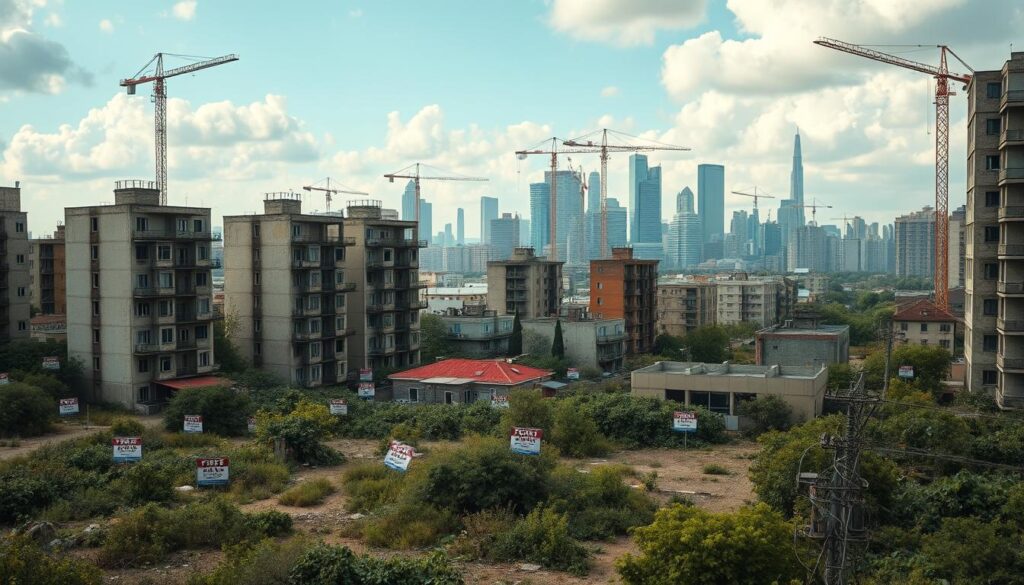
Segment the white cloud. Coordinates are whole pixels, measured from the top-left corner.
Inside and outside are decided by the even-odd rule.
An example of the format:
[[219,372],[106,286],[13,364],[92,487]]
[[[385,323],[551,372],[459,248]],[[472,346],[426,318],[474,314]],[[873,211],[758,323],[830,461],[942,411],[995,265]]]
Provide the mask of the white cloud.
[[612,43],[620,46],[649,45],[654,41],[655,35],[659,30],[682,30],[692,27],[701,21],[705,12],[705,0],[554,0],[549,17],[550,26],[577,39]]
[[172,10],[172,15],[177,19],[185,21],[190,21],[195,17],[197,5],[197,0],[181,0],[173,5]]
[[45,25],[53,28],[57,28],[63,26],[63,21],[61,15],[57,12],[50,12],[45,19],[44,22]]
[[620,93],[620,89],[616,86],[607,86],[602,89],[600,93],[602,97],[617,97]]
[[102,19],[99,23],[99,29],[104,32],[108,34],[113,33],[115,27],[111,20],[107,19]]
[[64,46],[32,31],[32,18],[35,11],[45,6],[45,0],[0,0],[0,91],[44,93],[60,93],[69,81],[89,85],[92,80],[91,75],[73,62]]
[[363,10],[359,9],[351,9],[348,14],[352,18],[358,18],[362,17],[364,13]]

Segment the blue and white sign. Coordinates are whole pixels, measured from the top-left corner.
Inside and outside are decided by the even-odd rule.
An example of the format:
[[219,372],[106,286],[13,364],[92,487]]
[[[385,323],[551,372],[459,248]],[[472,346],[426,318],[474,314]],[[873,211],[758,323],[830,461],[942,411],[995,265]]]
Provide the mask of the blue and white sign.
[[697,418],[696,413],[685,411],[675,411],[673,417],[673,431],[678,432],[692,433],[697,431]]
[[202,487],[227,485],[229,482],[229,458],[201,458],[197,460],[197,486]]
[[112,437],[113,461],[117,463],[129,463],[141,461],[142,457],[142,437]]

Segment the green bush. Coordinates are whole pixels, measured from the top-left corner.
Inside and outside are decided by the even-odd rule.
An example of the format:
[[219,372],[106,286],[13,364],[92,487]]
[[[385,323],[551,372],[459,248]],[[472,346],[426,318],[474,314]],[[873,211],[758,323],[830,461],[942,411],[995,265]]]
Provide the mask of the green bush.
[[57,413],[56,402],[42,390],[29,384],[18,382],[13,382],[0,387],[0,436],[36,436],[44,434],[50,429],[50,422]]
[[47,554],[36,543],[26,536],[0,536],[0,583],[16,585],[99,585],[102,581],[102,572],[96,567],[88,562],[70,557],[65,557]]
[[387,468],[379,463],[362,463],[350,467],[344,474],[342,480],[347,498],[346,507],[349,511],[366,513],[396,502],[403,486],[404,476]]
[[349,548],[319,544],[306,551],[295,564],[290,575],[290,583],[308,585],[335,585],[343,583],[347,585],[462,585],[463,581],[459,571],[449,563],[446,557],[439,553],[433,553],[425,557],[412,559],[394,558],[377,558],[366,555],[357,556]]
[[731,475],[728,469],[721,465],[713,463],[704,465],[703,469],[703,473],[709,475]]
[[[627,448],[680,447],[684,444],[684,436],[671,430],[673,412],[685,408],[678,403],[634,396],[623,393],[592,393],[565,398],[580,417],[588,417],[594,420],[600,433],[609,439]],[[696,411],[698,420],[698,430],[687,439],[688,443],[695,446],[710,443],[721,443],[727,441],[724,418],[701,407],[690,407],[685,410]]]
[[530,389],[526,390],[514,390],[509,395],[509,406],[502,415],[500,424],[501,436],[509,437],[512,427],[526,427],[542,429],[546,433],[551,433],[554,417],[554,401],[543,397],[539,391]]
[[588,551],[570,536],[567,518],[551,509],[540,506],[518,521],[508,531],[498,535],[492,547],[491,558],[501,561],[521,560],[536,563],[548,568],[565,571],[578,575],[584,575],[589,571]]
[[257,440],[265,445],[270,446],[276,440],[283,439],[290,455],[296,462],[313,465],[335,465],[344,461],[343,454],[321,443],[333,434],[338,423],[336,418],[330,414],[327,405],[301,400],[289,414],[279,414],[271,412],[260,412],[257,416]]
[[304,481],[286,491],[279,496],[278,501],[282,505],[302,507],[307,507],[320,504],[328,495],[334,493],[335,489],[332,483],[327,478],[318,478],[316,479]]
[[573,402],[566,400],[560,400],[555,404],[553,421],[550,436],[551,443],[557,446],[563,454],[573,457],[592,457],[605,455],[611,447],[607,439],[600,434],[593,418],[586,416],[581,416]]
[[265,539],[253,546],[241,545],[227,548],[225,559],[209,574],[192,576],[189,581],[189,585],[259,585],[278,584],[283,585],[289,583],[289,575],[298,560],[310,547],[309,541],[296,537],[280,543],[271,539]]
[[587,475],[567,466],[561,466],[552,472],[550,481],[551,491],[547,505],[556,511],[567,515],[569,532],[575,538],[582,540],[604,539],[627,534],[631,528],[648,524],[652,521],[657,505],[645,492],[631,488],[623,482],[629,469],[621,466],[596,466]]
[[144,425],[136,419],[128,417],[122,416],[113,419],[110,431],[113,436],[142,436],[145,430]]
[[166,430],[170,432],[182,432],[184,415],[203,415],[203,432],[223,436],[240,436],[247,433],[247,420],[252,410],[250,400],[247,394],[223,387],[213,388],[188,388],[177,392],[171,400],[165,412],[164,421]]
[[742,401],[737,405],[737,414],[746,418],[750,426],[743,431],[747,436],[754,437],[771,430],[785,431],[789,429],[792,421],[792,409],[782,398],[776,395],[763,395],[752,400]]
[[265,499],[286,489],[290,476],[289,467],[275,460],[272,452],[266,447],[249,445],[229,452],[231,467],[231,485],[230,490],[237,500],[244,502]]
[[245,515],[245,523],[249,530],[266,537],[277,537],[289,534],[292,530],[292,521],[291,516],[286,513],[275,510],[269,510]]
[[371,546],[394,548],[420,548],[434,545],[443,537],[457,531],[459,524],[457,517],[449,510],[418,502],[403,502],[396,506],[386,509],[380,514],[367,519],[363,524],[360,531],[364,541]]

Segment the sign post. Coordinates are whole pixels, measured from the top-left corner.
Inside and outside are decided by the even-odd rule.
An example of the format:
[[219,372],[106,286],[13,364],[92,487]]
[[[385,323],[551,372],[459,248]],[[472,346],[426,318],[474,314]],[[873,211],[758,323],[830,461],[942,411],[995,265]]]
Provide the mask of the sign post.
[[368,368],[360,368],[359,373],[359,378],[360,382],[373,382],[373,370]]
[[697,431],[697,417],[695,412],[685,411],[676,411],[673,415],[673,424],[672,428],[674,432],[679,432],[684,433],[684,449],[687,449],[688,438],[689,434]]
[[543,434],[543,429],[531,428],[513,427],[510,438],[510,448],[512,452],[525,455],[539,455],[540,453]]
[[60,361],[58,356],[48,356],[42,358],[42,368],[46,370],[60,370]]
[[257,428],[256,422],[256,418],[253,416],[249,416],[247,419],[247,431],[250,433],[255,433]]
[[413,457],[415,451],[413,447],[397,441],[390,441],[389,448],[384,460],[384,464],[388,467],[402,472],[406,472]]
[[914,378],[914,370],[913,366],[905,365],[900,365],[898,372],[898,376],[901,378],[910,379]]
[[197,486],[202,487],[227,485],[229,482],[229,458],[199,458],[197,461]]
[[343,416],[348,414],[348,406],[346,400],[342,399],[331,399],[329,402],[329,410],[331,415],[339,416]]
[[492,394],[490,403],[492,407],[506,409],[510,407],[508,396],[504,395]]
[[78,398],[63,398],[59,400],[59,412],[60,416],[67,416],[79,414],[79,402]]
[[569,367],[571,368],[567,368],[567,379],[572,380],[580,380],[580,374],[579,369],[574,367]]
[[142,437],[112,437],[113,461],[116,463],[131,463],[141,461],[142,457]]
[[201,415],[184,415],[183,431],[187,433],[203,433],[203,419]]
[[0,372],[0,385],[4,385],[9,384],[9,374],[5,372]]

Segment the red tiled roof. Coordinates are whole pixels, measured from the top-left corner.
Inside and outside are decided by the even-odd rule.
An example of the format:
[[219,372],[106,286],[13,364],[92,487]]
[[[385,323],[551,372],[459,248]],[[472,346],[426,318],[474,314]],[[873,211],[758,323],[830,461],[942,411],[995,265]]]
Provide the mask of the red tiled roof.
[[899,306],[899,310],[893,315],[893,321],[927,322],[956,322],[957,318],[948,312],[938,307],[931,301],[927,299],[923,299]]
[[180,390],[188,388],[201,388],[206,387],[231,386],[231,381],[224,378],[213,376],[200,376],[191,378],[183,378],[158,382],[160,384],[175,390]]
[[34,325],[38,325],[60,323],[66,323],[66,315],[60,314],[49,314],[47,315],[38,315],[30,319],[30,323]]
[[457,359],[453,358],[390,375],[388,379],[397,380],[423,380],[431,378],[452,378],[471,379],[475,382],[502,385],[514,385],[551,376],[553,372],[519,364],[510,364],[503,360],[485,360]]

